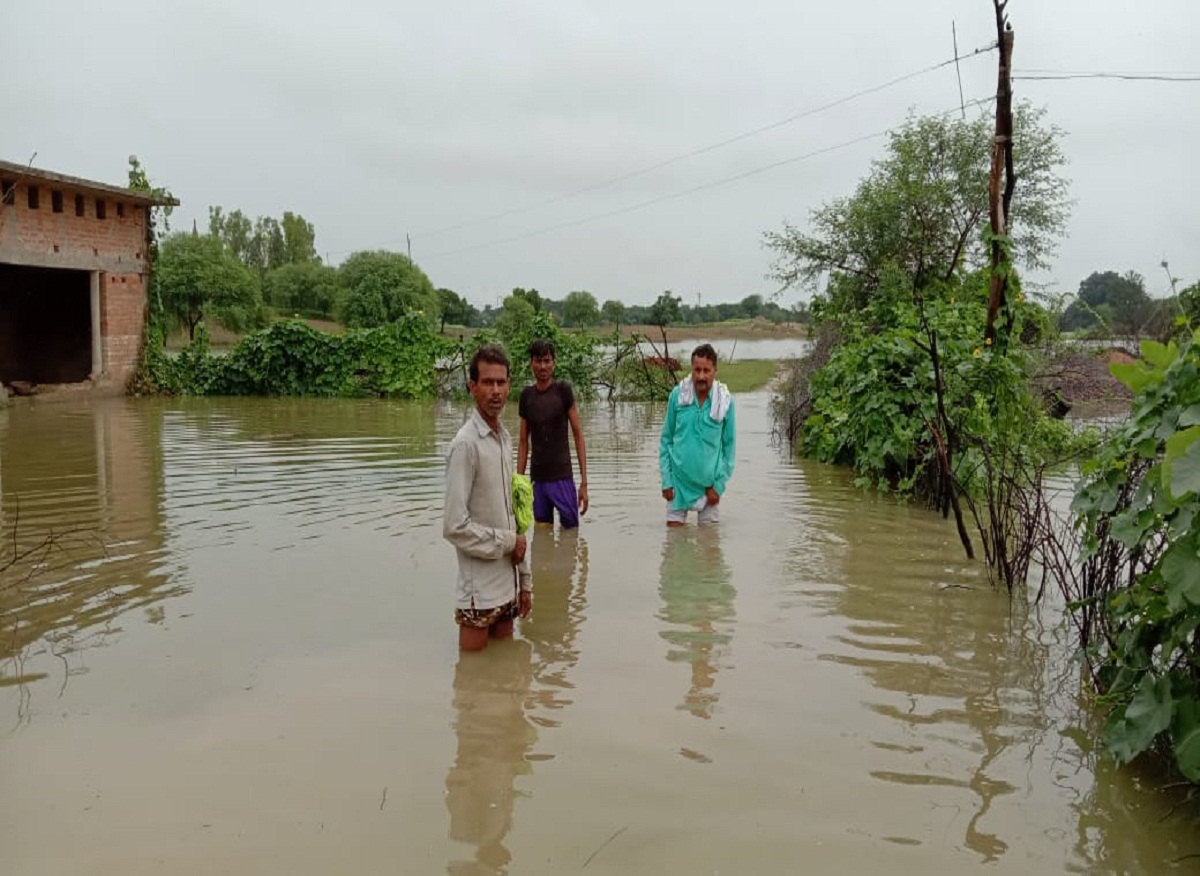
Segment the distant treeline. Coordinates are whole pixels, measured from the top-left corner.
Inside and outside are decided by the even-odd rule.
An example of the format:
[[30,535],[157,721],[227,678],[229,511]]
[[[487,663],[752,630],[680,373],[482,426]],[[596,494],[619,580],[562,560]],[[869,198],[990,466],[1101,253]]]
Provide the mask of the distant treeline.
[[1164,337],[1171,334],[1173,323],[1180,317],[1192,320],[1200,319],[1200,283],[1194,283],[1180,291],[1176,291],[1177,282],[1167,270],[1173,294],[1165,298],[1152,298],[1146,291],[1145,279],[1135,271],[1119,274],[1113,271],[1094,272],[1081,283],[1077,294],[1059,317],[1059,327],[1064,331],[1107,337]]
[[526,322],[529,313],[548,313],[560,326],[581,328],[637,324],[695,324],[761,318],[776,323],[808,321],[806,305],[787,308],[756,293],[732,302],[684,304],[681,296],[665,291],[652,305],[631,305],[613,297],[600,302],[593,292],[574,290],[561,299],[546,298],[536,289],[515,288],[503,298],[503,305],[477,307],[452,289],[437,288],[421,268],[404,254],[382,250],[354,252],[337,267],[324,264],[315,247],[315,227],[297,213],[285,212],[280,220],[268,216],[252,219],[240,211],[211,206],[207,230],[194,229],[169,235],[160,244],[156,265],[157,288],[166,318],[193,337],[197,326],[207,320],[238,332],[267,325],[274,315],[336,321],[354,329],[384,326],[412,313],[424,316],[442,331],[449,325],[483,329],[502,325],[507,311],[510,321]]

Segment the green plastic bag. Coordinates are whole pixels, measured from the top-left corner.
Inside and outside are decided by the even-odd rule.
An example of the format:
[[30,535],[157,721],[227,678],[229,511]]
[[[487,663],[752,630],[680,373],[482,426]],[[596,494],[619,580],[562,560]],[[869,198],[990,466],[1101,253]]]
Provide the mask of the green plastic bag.
[[513,507],[518,533],[524,533],[531,525],[533,521],[533,493],[531,480],[527,475],[514,474],[512,480],[512,491]]

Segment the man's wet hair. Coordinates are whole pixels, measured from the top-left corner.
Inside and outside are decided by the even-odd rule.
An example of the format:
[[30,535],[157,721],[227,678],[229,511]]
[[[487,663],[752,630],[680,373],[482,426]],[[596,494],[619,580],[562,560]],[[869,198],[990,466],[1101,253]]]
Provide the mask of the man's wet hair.
[[532,342],[529,349],[529,354],[531,359],[546,357],[556,358],[554,345],[550,340],[544,339],[537,339]]
[[705,359],[711,362],[715,370],[718,360],[717,353],[711,344],[706,343],[698,346],[692,351],[691,357],[693,360],[698,357]]
[[479,362],[504,365],[507,377],[510,373],[510,362],[504,350],[497,345],[483,345],[475,352],[470,361],[468,370],[470,382],[477,382],[479,378]]

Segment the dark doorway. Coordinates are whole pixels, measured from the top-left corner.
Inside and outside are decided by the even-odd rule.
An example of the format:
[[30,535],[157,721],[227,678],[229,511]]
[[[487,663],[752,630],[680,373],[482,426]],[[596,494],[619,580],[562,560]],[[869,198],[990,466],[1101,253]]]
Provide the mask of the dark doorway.
[[81,382],[89,378],[92,364],[90,293],[89,272],[0,265],[0,382],[24,381],[42,384]]

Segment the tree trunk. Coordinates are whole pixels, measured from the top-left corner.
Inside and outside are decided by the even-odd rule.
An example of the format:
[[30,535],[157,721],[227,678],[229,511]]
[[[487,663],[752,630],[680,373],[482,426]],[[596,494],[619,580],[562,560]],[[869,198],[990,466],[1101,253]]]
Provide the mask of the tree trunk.
[[[1000,239],[1008,235],[1008,213],[1016,180],[1012,155],[1013,122],[1012,115],[1011,64],[1014,36],[1003,13],[1008,0],[993,0],[995,11],[999,54],[995,135],[993,143],[989,181],[989,219],[992,236],[991,247],[991,273],[989,303],[985,331],[985,344],[992,345],[996,342],[995,320],[1000,310],[1007,308],[1009,247]],[[1003,191],[1000,186],[1002,173],[1005,177]]]

